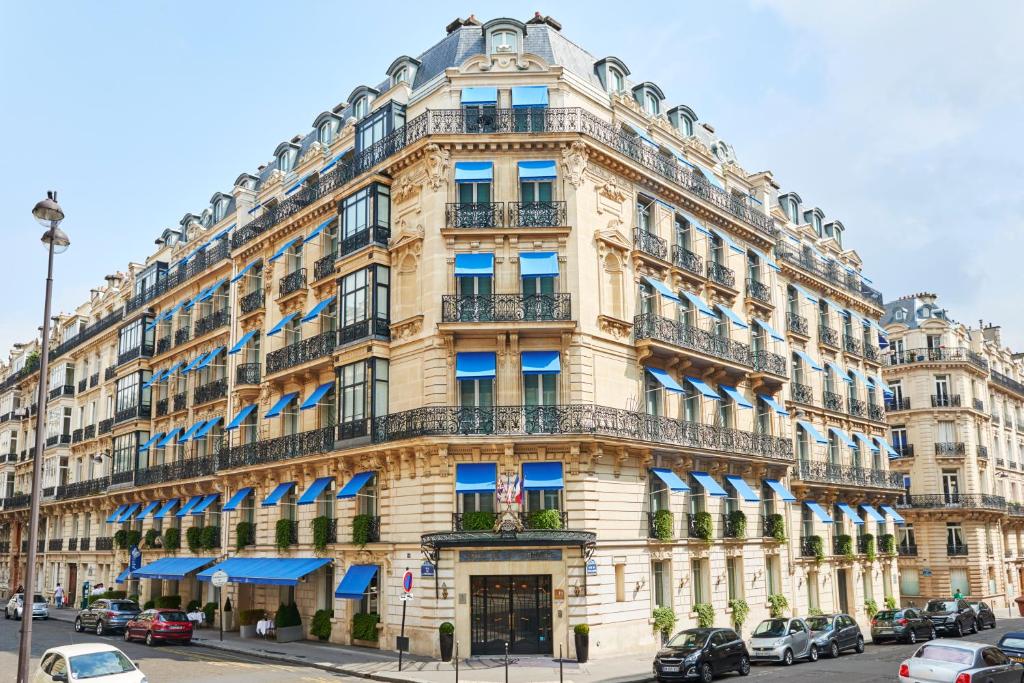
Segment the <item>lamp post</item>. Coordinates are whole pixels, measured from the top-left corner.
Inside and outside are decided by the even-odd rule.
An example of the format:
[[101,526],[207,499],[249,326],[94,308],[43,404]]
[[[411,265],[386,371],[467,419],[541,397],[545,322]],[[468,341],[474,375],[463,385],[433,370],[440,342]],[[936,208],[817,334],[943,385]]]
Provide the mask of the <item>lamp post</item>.
[[35,565],[40,507],[41,475],[46,417],[48,351],[54,254],[64,252],[70,244],[69,237],[58,227],[65,215],[56,200],[56,192],[50,191],[45,199],[37,203],[31,212],[36,220],[47,229],[41,240],[48,248],[48,266],[45,293],[43,324],[41,328],[41,340],[34,456],[29,523],[29,532],[25,574],[18,664],[17,683],[29,683],[29,664],[31,656],[32,619],[32,608],[35,591]]

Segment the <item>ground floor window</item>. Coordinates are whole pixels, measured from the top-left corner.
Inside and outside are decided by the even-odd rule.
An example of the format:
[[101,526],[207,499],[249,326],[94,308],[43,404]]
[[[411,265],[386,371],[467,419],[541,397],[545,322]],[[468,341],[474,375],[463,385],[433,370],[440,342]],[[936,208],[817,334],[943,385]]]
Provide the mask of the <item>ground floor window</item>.
[[727,580],[728,600],[736,600],[743,597],[742,559],[733,557],[726,559],[726,570]]
[[900,570],[900,586],[901,594],[907,596],[916,596],[920,595],[920,582],[918,569],[914,568],[904,568]]
[[670,584],[670,569],[668,561],[654,561],[652,564],[652,598],[655,607],[671,607],[671,597],[669,588]]
[[807,593],[809,610],[820,610],[818,586],[818,572],[809,572],[807,575]]
[[874,599],[873,583],[871,570],[867,569],[862,575],[864,598],[865,603],[870,600]]
[[374,613],[379,615],[379,577],[380,571],[378,570],[373,576],[360,602],[360,607],[359,612],[369,614]]
[[781,593],[779,558],[778,556],[765,556],[765,563],[766,587],[769,594],[777,594]]
[[694,604],[703,603],[708,602],[707,598],[710,593],[707,587],[707,573],[706,560],[696,559],[691,560],[691,582]]

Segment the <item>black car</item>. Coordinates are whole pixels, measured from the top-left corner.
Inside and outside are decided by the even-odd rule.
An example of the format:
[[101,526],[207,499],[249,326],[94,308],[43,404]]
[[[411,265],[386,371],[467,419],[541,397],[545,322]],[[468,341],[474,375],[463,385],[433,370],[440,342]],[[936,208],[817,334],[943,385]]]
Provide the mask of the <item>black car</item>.
[[817,646],[818,651],[832,657],[838,657],[843,650],[852,649],[859,653],[864,651],[864,639],[858,624],[847,614],[831,614],[807,617],[803,619],[811,631],[811,640]]
[[98,635],[116,631],[123,631],[127,623],[138,615],[141,611],[139,605],[133,601],[122,599],[100,599],[93,602],[86,608],[79,611],[74,623],[74,628],[76,632],[91,631]]
[[969,602],[969,604],[976,614],[977,619],[978,629],[982,630],[987,627],[996,628],[996,618],[994,613],[990,606],[984,602],[979,601],[977,602]]
[[977,616],[967,601],[963,599],[953,599],[949,600],[929,600],[922,614],[931,621],[937,632],[961,636],[965,633],[978,633],[978,623]]
[[744,642],[734,630],[723,628],[694,628],[679,632],[656,654],[653,665],[654,676],[658,682],[693,680],[709,683],[716,675],[734,671],[744,676],[750,673],[749,653]]
[[1024,663],[1024,632],[1020,631],[1012,631],[1004,634],[997,644],[997,647],[1008,657],[1013,661]]
[[876,613],[871,622],[871,630],[872,640],[875,644],[891,640],[915,643],[919,640],[931,640],[937,636],[937,630],[931,619],[927,618],[917,608],[906,608],[895,610],[882,610]]

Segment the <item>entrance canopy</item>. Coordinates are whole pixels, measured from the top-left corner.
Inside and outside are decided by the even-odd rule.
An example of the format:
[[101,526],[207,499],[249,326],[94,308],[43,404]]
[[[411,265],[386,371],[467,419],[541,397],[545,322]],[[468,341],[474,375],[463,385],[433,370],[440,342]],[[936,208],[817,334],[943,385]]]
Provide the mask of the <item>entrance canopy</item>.
[[331,562],[328,558],[244,558],[234,557],[219,563],[199,573],[196,577],[201,581],[209,581],[215,571],[222,570],[228,573],[228,582],[268,585],[297,585],[302,578]]
[[157,560],[131,572],[131,578],[136,579],[144,579],[179,580],[214,561],[214,558],[168,557]]

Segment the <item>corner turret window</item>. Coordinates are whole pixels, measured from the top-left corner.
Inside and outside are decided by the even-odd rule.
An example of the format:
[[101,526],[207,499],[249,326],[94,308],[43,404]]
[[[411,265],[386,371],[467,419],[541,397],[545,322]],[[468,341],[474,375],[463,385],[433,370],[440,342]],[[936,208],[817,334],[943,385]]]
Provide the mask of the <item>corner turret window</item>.
[[518,38],[515,32],[508,30],[495,31],[491,36],[492,52],[497,53],[510,53],[518,51]]

